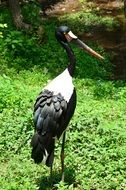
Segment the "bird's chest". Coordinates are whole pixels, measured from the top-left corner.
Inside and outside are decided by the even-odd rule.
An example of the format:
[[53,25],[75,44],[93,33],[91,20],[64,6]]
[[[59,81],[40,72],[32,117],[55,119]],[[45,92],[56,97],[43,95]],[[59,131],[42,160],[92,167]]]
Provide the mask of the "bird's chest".
[[61,93],[61,94],[68,103],[73,93],[74,87],[73,83],[72,82],[72,78],[69,74],[68,70],[66,68],[66,70],[50,82],[45,88],[46,89],[50,91],[54,92],[55,95],[59,93]]

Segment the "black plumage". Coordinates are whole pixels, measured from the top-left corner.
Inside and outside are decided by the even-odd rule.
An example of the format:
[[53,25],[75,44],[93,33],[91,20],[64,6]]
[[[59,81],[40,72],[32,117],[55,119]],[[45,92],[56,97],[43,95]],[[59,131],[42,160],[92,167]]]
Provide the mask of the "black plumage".
[[[71,101],[71,99],[68,104],[66,101],[60,93],[56,95],[54,95],[54,93],[47,90],[43,90],[38,97],[34,106],[34,121],[36,132],[34,136],[33,135],[32,144],[33,147],[32,152],[32,157],[36,163],[40,163],[42,161],[45,154],[45,149],[48,153],[48,155],[46,163],[47,166],[51,166],[53,161],[54,152],[55,144],[55,138],[59,138],[66,128],[72,115],[73,115],[76,103],[76,93],[74,92],[72,97],[72,101],[74,96],[74,101],[75,103],[73,105]],[[71,108],[71,104],[72,104],[72,107]]]

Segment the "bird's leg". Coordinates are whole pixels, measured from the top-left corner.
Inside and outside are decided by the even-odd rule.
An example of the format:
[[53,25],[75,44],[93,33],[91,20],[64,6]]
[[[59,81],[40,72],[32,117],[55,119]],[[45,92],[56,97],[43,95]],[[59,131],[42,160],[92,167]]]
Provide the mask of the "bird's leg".
[[53,183],[52,178],[52,170],[53,166],[51,164],[50,171],[50,181],[51,187]]
[[63,135],[62,145],[61,152],[61,163],[62,171],[62,175],[61,179],[64,183],[64,150],[65,140],[66,132],[64,132]]

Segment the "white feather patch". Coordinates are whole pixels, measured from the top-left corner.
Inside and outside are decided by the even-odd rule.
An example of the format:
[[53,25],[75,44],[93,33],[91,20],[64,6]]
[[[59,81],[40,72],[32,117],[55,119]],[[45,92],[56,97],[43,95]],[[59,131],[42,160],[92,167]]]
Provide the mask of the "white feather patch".
[[73,31],[69,31],[68,33],[71,38],[73,39],[77,39],[77,35],[76,37],[72,32]]
[[69,73],[67,68],[66,70],[65,68],[64,72],[59,75],[48,84],[44,89],[46,89],[50,91],[54,92],[55,95],[59,93],[61,93],[61,94],[68,103],[71,97],[73,92],[74,86],[72,82],[72,78]]
[[45,156],[44,154],[42,162],[45,164],[49,154],[48,153],[45,148]]

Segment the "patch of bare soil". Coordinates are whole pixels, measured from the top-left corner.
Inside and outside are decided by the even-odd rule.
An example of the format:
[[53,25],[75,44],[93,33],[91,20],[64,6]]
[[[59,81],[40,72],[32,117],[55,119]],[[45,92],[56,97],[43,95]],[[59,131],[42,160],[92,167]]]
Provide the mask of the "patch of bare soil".
[[63,1],[58,3],[51,9],[47,11],[47,14],[50,16],[57,16],[62,15],[68,13],[76,12],[81,10],[83,9],[83,5],[78,1],[80,0],[65,0]]
[[95,0],[91,1],[90,0],[88,1],[90,5],[90,3],[95,4],[95,6],[100,7],[98,8],[106,11],[108,11],[105,13],[109,13],[109,10],[111,12],[112,11],[116,11],[117,10],[118,11],[121,7],[122,9],[124,2],[123,4],[123,0]]

